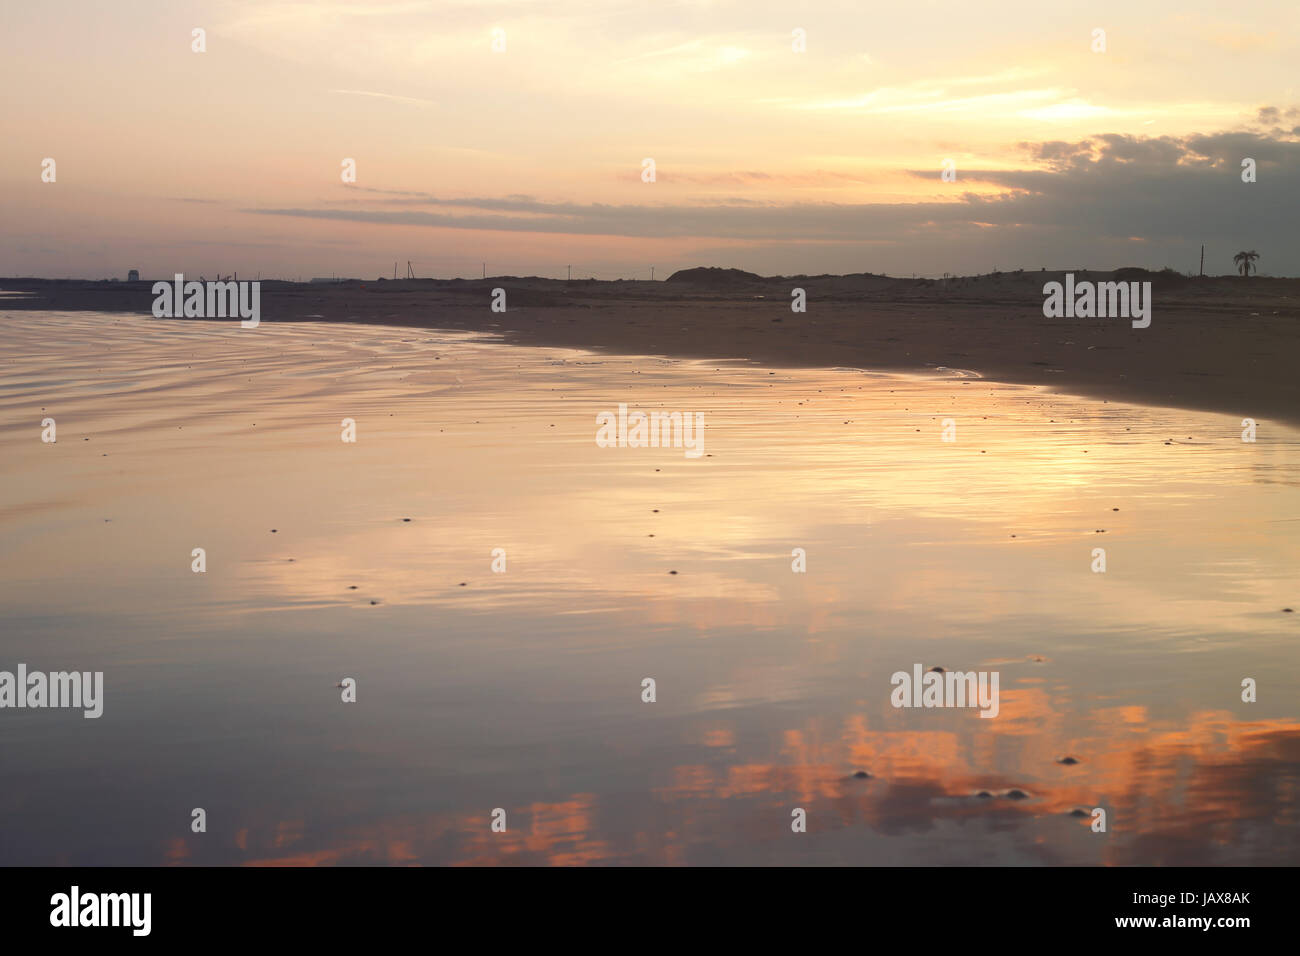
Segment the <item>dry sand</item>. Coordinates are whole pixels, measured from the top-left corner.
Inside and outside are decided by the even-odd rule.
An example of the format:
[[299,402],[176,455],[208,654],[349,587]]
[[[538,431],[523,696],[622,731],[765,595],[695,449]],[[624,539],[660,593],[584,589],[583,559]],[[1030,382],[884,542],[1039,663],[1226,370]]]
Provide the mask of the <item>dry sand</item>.
[[[1152,326],[1135,330],[1126,319],[1049,319],[1042,316],[1043,282],[1061,279],[1063,273],[1019,272],[942,280],[898,279],[872,275],[766,278],[719,270],[694,270],[662,282],[606,281],[500,277],[477,280],[350,281],[332,285],[262,282],[261,321],[311,319],[494,332],[521,344],[595,349],[628,354],[747,359],[774,365],[904,370],[941,366],[974,370],[993,380],[1050,386],[1079,394],[1300,423],[1300,379],[1294,367],[1300,338],[1300,280],[1226,277],[1191,279],[1169,273],[1118,276],[1154,281]],[[75,310],[149,313],[153,299],[150,282],[112,283],[65,280],[0,279],[0,291],[32,293],[0,300],[3,310]],[[807,312],[791,312],[791,289],[806,289]],[[506,289],[507,312],[491,312],[492,288]],[[1110,280],[1116,273],[1076,272],[1076,279]]]

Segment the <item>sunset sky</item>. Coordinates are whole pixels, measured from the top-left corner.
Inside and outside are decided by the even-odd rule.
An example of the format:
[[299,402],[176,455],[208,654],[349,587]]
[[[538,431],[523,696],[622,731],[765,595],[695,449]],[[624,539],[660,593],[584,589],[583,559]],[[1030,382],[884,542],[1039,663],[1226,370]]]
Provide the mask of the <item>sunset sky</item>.
[[[873,271],[897,274],[1138,265],[1194,270],[1204,241],[1208,272],[1232,272],[1232,252],[1256,248],[1261,274],[1300,275],[1300,5],[1272,0],[1235,8],[1203,2],[1048,4],[1018,0],[989,4],[817,2],[342,2],[46,2],[0,8],[0,275],[156,277],[178,272],[374,278],[411,259],[418,276],[500,274],[644,278],[695,265],[733,266],[767,274]],[[1243,158],[1258,161],[1258,183],[1241,182]],[[340,181],[343,159],[356,159],[357,183]],[[57,182],[40,180],[45,157],[56,160]],[[206,30],[206,53],[191,52],[194,28]],[[940,181],[943,160],[955,161],[957,182]],[[1107,51],[1092,52],[1094,28],[1105,29]],[[794,29],[806,30],[806,53],[791,49]],[[656,161],[655,183],[640,178],[645,157]],[[493,29],[504,30],[505,51],[493,51]]]

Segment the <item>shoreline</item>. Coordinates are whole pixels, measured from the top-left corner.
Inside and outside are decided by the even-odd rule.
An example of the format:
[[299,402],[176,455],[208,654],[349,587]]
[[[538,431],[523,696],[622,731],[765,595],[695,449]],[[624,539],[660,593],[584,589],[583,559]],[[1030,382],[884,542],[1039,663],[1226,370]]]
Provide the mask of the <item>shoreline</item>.
[[[743,359],[778,368],[857,368],[867,371],[922,371],[939,367],[973,370],[989,381],[1035,385],[1092,398],[1201,410],[1300,425],[1300,279],[1154,279],[1154,316],[1150,328],[1132,329],[1127,319],[1044,318],[1041,285],[1063,274],[1042,272],[939,280],[908,280],[874,276],[759,278],[713,282],[559,280],[503,277],[480,280],[403,280],[306,284],[263,281],[260,296],[261,321],[319,321],[494,333],[507,343],[705,360]],[[0,291],[32,294],[0,297],[0,311],[86,311],[151,314],[153,282],[109,283],[66,280],[0,279]],[[807,312],[791,312],[790,295],[793,287],[806,289]],[[507,311],[491,312],[492,289],[506,289]],[[1091,272],[1089,278],[1104,279],[1111,274]]]

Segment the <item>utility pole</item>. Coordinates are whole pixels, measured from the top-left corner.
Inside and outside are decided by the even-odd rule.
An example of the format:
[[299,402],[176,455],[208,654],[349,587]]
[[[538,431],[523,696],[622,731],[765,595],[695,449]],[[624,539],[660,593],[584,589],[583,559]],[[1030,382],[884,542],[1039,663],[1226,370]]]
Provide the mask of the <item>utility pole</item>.
[[485,263],[483,263],[483,277],[485,280],[486,276],[486,270]]
[[567,277],[567,281],[571,281],[571,265],[567,266],[568,273]]
[[651,281],[654,281],[655,266],[654,268],[652,265],[651,270]]
[[1204,275],[1204,246],[1203,243],[1201,247],[1200,268],[1200,276],[1203,277]]
[[407,266],[407,278],[413,279],[415,278],[412,266],[410,261],[408,259]]
[[397,263],[395,260],[394,264],[393,273],[393,279],[395,282],[396,278],[397,267]]

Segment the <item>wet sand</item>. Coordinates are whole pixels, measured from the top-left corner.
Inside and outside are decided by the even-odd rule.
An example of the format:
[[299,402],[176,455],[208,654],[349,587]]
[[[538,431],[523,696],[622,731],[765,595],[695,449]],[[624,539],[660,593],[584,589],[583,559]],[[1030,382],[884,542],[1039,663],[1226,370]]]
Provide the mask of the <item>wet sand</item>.
[[[1300,424],[1300,377],[1294,368],[1300,337],[1300,280],[1226,277],[1193,280],[1164,274],[1133,276],[1154,281],[1152,326],[1136,330],[1124,319],[1046,319],[1042,314],[1042,286],[1062,273],[1026,272],[942,280],[904,279],[870,276],[768,278],[717,274],[686,280],[616,282],[503,277],[474,280],[353,281],[334,285],[263,282],[262,321],[317,320],[492,332],[518,344],[594,349],[612,353],[758,361],[770,366],[898,370],[949,367],[972,370],[993,381],[1047,386],[1073,394]],[[5,309],[149,312],[152,301],[151,282],[115,283],[0,279],[0,291],[31,293],[4,298]],[[791,289],[806,289],[807,313],[791,312]],[[506,289],[507,312],[490,309],[493,288]],[[1106,282],[1115,274],[1079,271],[1077,277]]]
[[[1277,424],[1245,444],[1234,416],[1088,400],[946,372],[906,375],[676,360],[509,346],[465,334],[313,322],[271,323],[251,334],[234,324],[91,314],[16,313],[0,307],[6,361],[0,364],[0,592],[7,666],[104,672],[103,716],[24,708],[0,719],[0,864],[871,864],[1287,865],[1297,858],[1300,746],[1297,588],[1300,430]],[[917,667],[1000,672],[1000,712],[988,720],[971,708],[895,709],[890,675]],[[597,447],[596,415],[618,405],[704,413],[703,456],[672,448]],[[208,834],[189,831],[193,806],[211,814]],[[791,834],[792,807],[808,811],[808,833]],[[508,833],[488,829],[495,807],[509,812]],[[57,443],[40,441],[45,415],[58,420]],[[342,678],[357,680],[357,704],[340,700]],[[1259,680],[1258,702],[1242,701],[1243,678]],[[1108,812],[1108,832],[1090,829],[1094,807]],[[659,682],[656,703],[641,700],[643,678]],[[341,441],[343,418],[356,420],[358,441]]]

